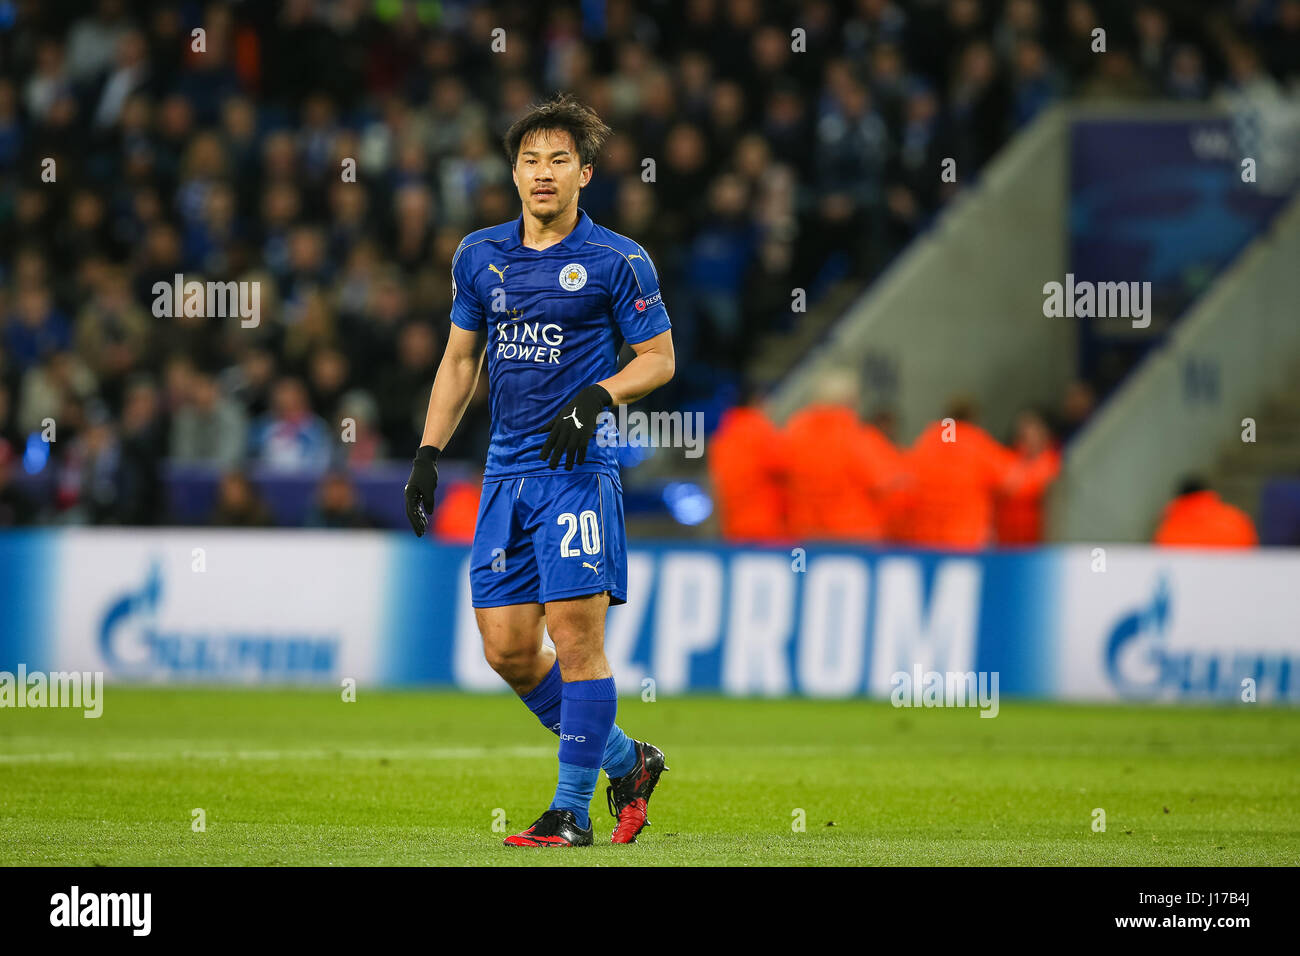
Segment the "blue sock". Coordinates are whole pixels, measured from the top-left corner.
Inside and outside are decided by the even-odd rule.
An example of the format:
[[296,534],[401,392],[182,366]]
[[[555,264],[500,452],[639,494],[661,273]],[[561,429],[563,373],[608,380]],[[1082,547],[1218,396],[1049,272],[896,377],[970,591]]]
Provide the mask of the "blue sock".
[[611,677],[596,680],[563,682],[562,687],[559,774],[556,793],[550,809],[572,810],[581,828],[589,827],[589,806],[595,788],[606,743],[614,725],[617,706],[615,683]]
[[612,728],[604,749],[602,764],[608,778],[613,779],[623,776],[630,772],[636,764],[636,750],[633,742],[616,723]]
[[548,673],[534,689],[521,697],[522,701],[547,729],[558,735],[560,731],[562,689],[561,673],[557,660]]
[[[558,735],[560,731],[562,690],[562,681],[558,661],[539,684],[521,699],[545,727]],[[606,742],[601,764],[610,779],[620,777],[631,771],[636,761],[636,751],[632,741],[615,723]]]
[[589,807],[599,774],[599,768],[587,768],[560,761],[557,788],[550,809],[560,809],[571,810],[577,819],[579,827],[585,829],[590,826]]

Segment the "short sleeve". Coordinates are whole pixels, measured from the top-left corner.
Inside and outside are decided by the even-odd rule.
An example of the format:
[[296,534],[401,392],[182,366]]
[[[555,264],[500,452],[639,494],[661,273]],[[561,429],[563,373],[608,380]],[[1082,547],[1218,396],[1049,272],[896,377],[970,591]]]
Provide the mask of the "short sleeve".
[[610,282],[613,316],[625,341],[631,344],[643,342],[671,328],[671,324],[663,302],[657,274],[647,254],[638,245],[633,252],[621,255],[613,262]]
[[469,256],[465,254],[467,248],[462,244],[457,250],[453,258],[452,273],[452,296],[451,321],[457,326],[467,331],[478,332],[486,328],[485,317],[486,313],[475,289],[472,275],[469,270]]

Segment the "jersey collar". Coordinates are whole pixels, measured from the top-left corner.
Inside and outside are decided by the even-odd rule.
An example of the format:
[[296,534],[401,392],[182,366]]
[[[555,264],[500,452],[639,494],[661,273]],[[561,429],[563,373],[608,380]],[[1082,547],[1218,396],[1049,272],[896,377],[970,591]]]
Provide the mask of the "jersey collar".
[[[556,250],[576,251],[584,244],[594,227],[594,223],[583,209],[579,206],[577,221],[573,230],[560,242],[540,252],[547,253]],[[522,212],[515,222],[512,248],[533,252],[539,252],[524,246],[522,242],[523,226],[523,216]]]

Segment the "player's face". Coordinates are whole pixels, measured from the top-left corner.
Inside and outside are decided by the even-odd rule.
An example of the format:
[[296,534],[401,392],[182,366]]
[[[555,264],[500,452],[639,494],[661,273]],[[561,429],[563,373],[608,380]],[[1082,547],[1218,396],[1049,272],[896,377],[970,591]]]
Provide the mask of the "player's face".
[[513,172],[514,180],[524,207],[532,216],[544,222],[552,220],[571,209],[576,202],[580,189],[589,182],[593,171],[591,165],[584,166],[580,164],[575,144],[570,134],[562,131],[540,131],[526,139],[521,145]]

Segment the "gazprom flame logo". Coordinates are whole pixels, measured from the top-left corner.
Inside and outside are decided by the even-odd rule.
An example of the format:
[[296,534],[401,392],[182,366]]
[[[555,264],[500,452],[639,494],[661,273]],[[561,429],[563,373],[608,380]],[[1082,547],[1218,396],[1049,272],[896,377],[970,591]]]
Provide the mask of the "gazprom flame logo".
[[1166,579],[1162,576],[1158,581],[1154,596],[1148,605],[1120,619],[1107,642],[1106,653],[1106,671],[1115,686],[1124,695],[1145,696],[1160,685],[1165,675],[1163,642],[1170,615],[1170,592]]
[[102,657],[113,670],[125,673],[147,667],[152,656],[153,625],[162,594],[161,574],[157,561],[152,561],[142,588],[127,593],[110,605],[102,621],[99,638]]

